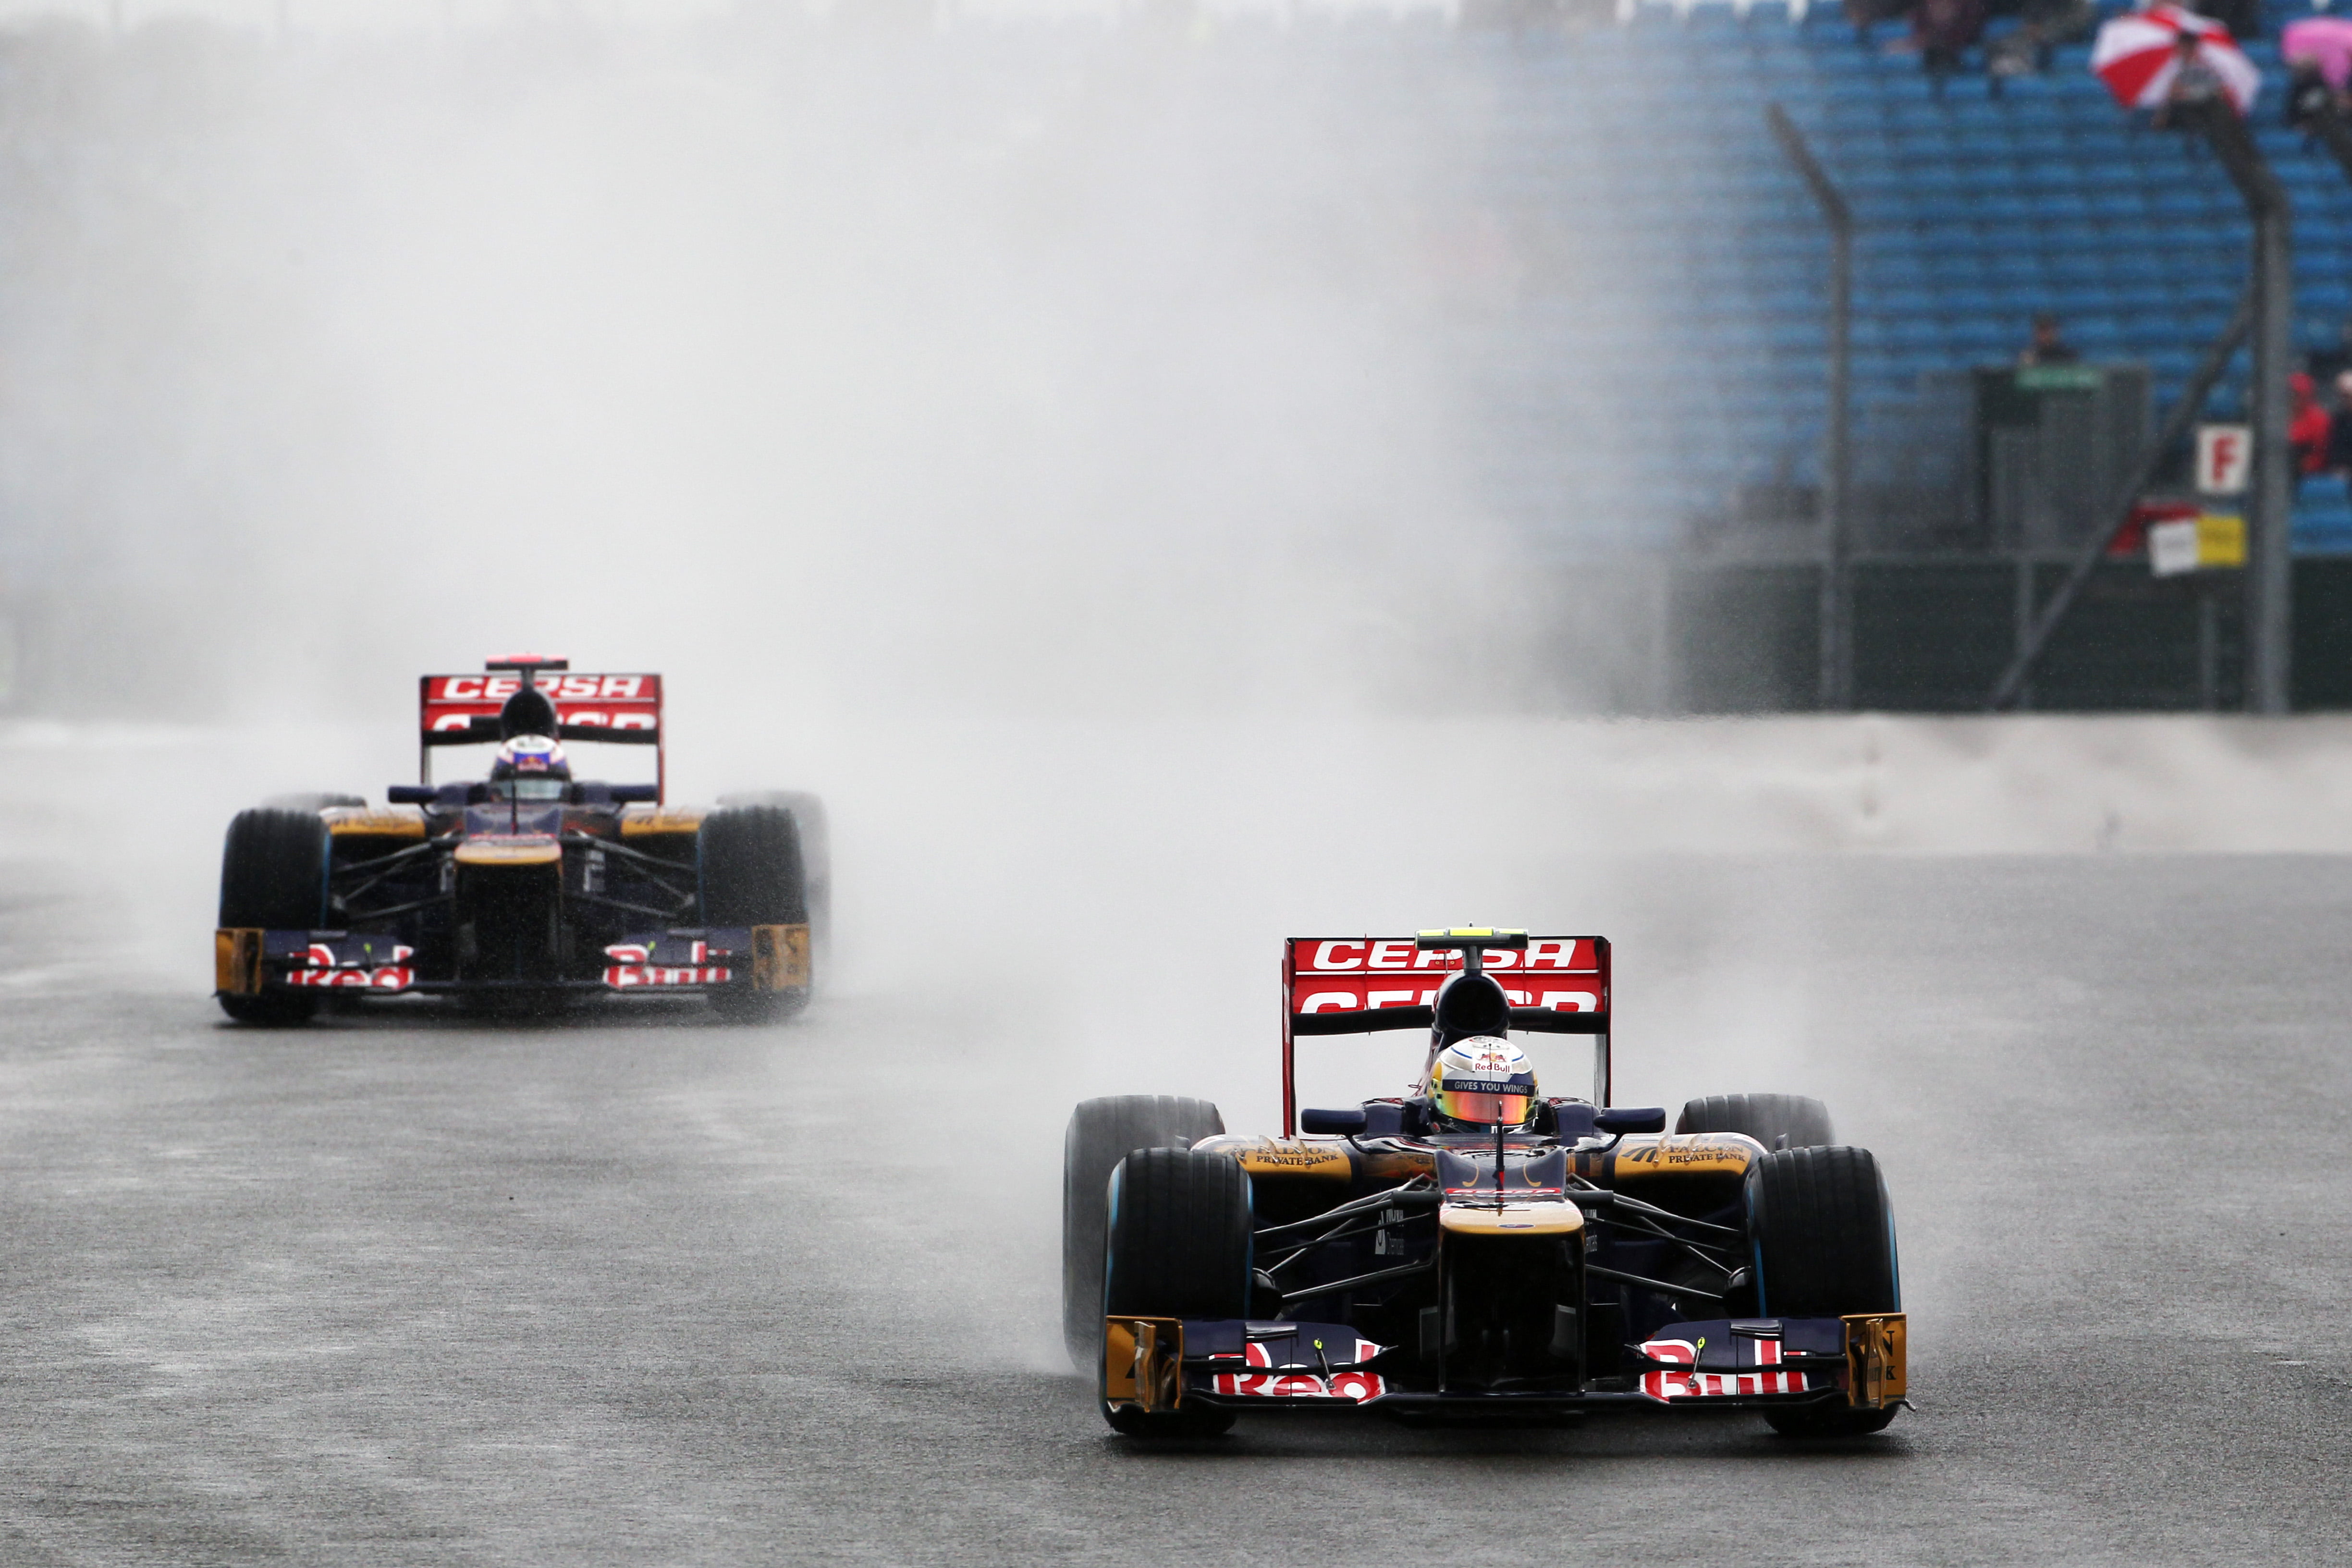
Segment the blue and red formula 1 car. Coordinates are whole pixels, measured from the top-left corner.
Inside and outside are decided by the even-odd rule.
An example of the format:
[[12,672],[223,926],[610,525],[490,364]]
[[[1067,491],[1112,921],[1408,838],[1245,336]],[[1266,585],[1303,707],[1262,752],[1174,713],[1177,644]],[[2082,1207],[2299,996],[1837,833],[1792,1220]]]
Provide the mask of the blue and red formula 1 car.
[[[565,660],[520,656],[490,661],[482,674],[424,676],[420,684],[420,784],[392,786],[382,807],[348,795],[286,796],[235,817],[225,844],[215,946],[217,1000],[232,1019],[255,1024],[298,1024],[326,1005],[435,994],[500,1010],[541,1012],[602,997],[698,998],[732,1020],[771,1019],[798,1010],[812,992],[812,932],[821,937],[829,894],[824,812],[813,795],[724,796],[717,809],[666,805],[662,679],[656,674],[575,674]],[[566,747],[589,742],[649,748],[656,763],[653,781],[623,784],[574,777]],[[436,749],[470,743],[498,747],[489,777],[435,784],[430,764]]]
[[[1213,1435],[1244,1414],[1356,1408],[1407,1418],[1543,1418],[1612,1410],[1751,1409],[1788,1436],[1853,1436],[1882,1430],[1906,1401],[1906,1339],[1891,1205],[1872,1153],[1834,1144],[1822,1103],[1792,1095],[1740,1095],[1690,1100],[1668,1136],[1664,1110],[1611,1105],[1610,946],[1605,939],[1457,929],[1392,939],[1290,939],[1284,952],[1284,1136],[1233,1137],[1206,1100],[1125,1096],[1079,1104],[1065,1143],[1065,1329],[1075,1360],[1098,1373],[1101,1407],[1113,1427],[1136,1436]],[[1391,1029],[1427,1031],[1430,1056],[1412,1093],[1299,1115],[1295,1103],[1297,1039]],[[1544,1095],[1514,1035],[1587,1037],[1594,1046],[1592,1098]]]

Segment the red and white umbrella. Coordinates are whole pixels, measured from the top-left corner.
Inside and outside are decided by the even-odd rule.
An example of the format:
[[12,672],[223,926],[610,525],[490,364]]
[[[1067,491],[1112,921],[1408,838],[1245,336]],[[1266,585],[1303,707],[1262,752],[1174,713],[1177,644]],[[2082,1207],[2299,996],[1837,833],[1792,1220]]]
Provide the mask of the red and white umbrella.
[[2168,4],[2115,17],[2100,27],[2090,63],[2094,71],[2126,108],[2156,108],[2167,101],[2179,73],[2184,55],[2178,46],[2185,36],[2195,39],[2194,59],[2211,72],[2240,113],[2250,110],[2261,85],[2260,69],[2235,46],[2223,24]]

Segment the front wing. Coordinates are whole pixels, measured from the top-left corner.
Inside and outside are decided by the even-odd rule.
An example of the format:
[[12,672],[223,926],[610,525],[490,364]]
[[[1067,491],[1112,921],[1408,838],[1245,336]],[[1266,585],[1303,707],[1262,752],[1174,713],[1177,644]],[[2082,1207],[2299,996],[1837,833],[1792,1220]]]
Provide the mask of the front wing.
[[1902,1401],[1906,1386],[1906,1315],[1894,1313],[1814,1319],[1717,1320],[1668,1324],[1634,1350],[1632,1388],[1502,1391],[1432,1388],[1425,1373],[1341,1324],[1110,1317],[1106,1320],[1102,1397],[1109,1406],[1157,1413],[1192,1405],[1245,1411],[1370,1408],[1502,1413],[1507,1409],[1550,1414],[1574,1410],[1768,1408],[1831,1404],[1874,1411]]
[[[638,934],[604,948],[604,963],[595,977],[530,983],[530,988],[592,993],[677,995],[736,992],[782,992],[806,989],[810,984],[809,928],[804,924],[673,930]],[[269,992],[328,991],[358,995],[463,993],[512,988],[509,983],[470,983],[422,973],[414,949],[389,936],[344,931],[222,928],[215,932],[216,993],[252,996]]]

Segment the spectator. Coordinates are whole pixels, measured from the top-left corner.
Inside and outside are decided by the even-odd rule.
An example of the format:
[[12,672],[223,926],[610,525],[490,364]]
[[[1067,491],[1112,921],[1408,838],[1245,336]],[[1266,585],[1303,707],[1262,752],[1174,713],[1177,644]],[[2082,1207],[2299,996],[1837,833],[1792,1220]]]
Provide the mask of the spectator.
[[2286,125],[2309,136],[2317,134],[2324,119],[2336,109],[2336,95],[2326,80],[2321,66],[2311,60],[2290,61],[2290,79],[2284,100],[2284,114]]
[[1988,17],[1986,0],[1918,0],[1912,13],[1914,46],[1921,52],[1924,68],[1937,77],[1959,69],[1966,49],[1975,44],[1981,34]]
[[2177,70],[2163,104],[2158,108],[2151,123],[2161,130],[2173,121],[2175,110],[2189,111],[2184,123],[2193,129],[2199,122],[2198,115],[2207,105],[2230,102],[2223,81],[2201,54],[2200,38],[2194,34],[2181,33],[2176,42]]
[[2336,379],[2337,407],[2331,420],[2323,468],[2327,472],[2352,473],[2352,369],[2340,373]]
[[2292,408],[2288,434],[2298,479],[2326,471],[2335,423],[2328,413],[2315,399],[2313,377],[2298,372],[2289,377]]
[[2352,21],[2340,16],[2310,16],[2288,24],[2281,33],[2281,55],[2291,74],[2284,107],[2287,124],[2308,134],[2319,133],[2332,116],[2342,116],[2346,110],[2345,92],[2352,86]]
[[2031,342],[2019,356],[2018,363],[2021,367],[2076,363],[2080,355],[2063,340],[2056,315],[2046,311],[2038,313],[2032,318]]

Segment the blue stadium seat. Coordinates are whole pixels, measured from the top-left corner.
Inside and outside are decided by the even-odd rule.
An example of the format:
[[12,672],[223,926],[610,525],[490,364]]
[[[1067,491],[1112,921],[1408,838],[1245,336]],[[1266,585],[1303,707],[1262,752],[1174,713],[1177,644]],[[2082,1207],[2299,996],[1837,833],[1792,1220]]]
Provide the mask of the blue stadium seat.
[[[1865,47],[1822,0],[1798,26],[1777,0],[1741,19],[1717,0],[1702,0],[1686,25],[1644,0],[1631,27],[1528,37],[1456,35],[1478,94],[1499,94],[1494,122],[1533,129],[1524,141],[1494,146],[1475,194],[1526,258],[1531,303],[1465,333],[1465,352],[1511,479],[1548,510],[1603,496],[1633,530],[1674,509],[1720,510],[1738,483],[1770,478],[1790,459],[1813,471],[1825,400],[1827,241],[1808,195],[1760,130],[1761,104],[1780,100],[1804,128],[1865,225],[1857,274],[1856,394],[1866,432],[1895,431],[1891,411],[1914,405],[1921,374],[2009,360],[2036,310],[2057,310],[2086,354],[2149,363],[2162,395],[2174,394],[2244,286],[2248,222],[2230,182],[2202,146],[2121,112],[2088,72],[2084,46],[2062,48],[2049,74],[2012,79],[1993,98],[1980,74],[1931,83],[1914,58],[1882,55],[1889,26]],[[2277,124],[2273,80],[2254,125],[2295,200],[2299,342],[2330,344],[2352,306],[2352,189],[2331,162]],[[1622,434],[1629,471],[1606,488],[1575,473],[1538,433],[1559,427],[1563,410]],[[2338,485],[2298,508],[2297,548],[2352,551],[2352,505]],[[1678,418],[1706,421],[1725,437],[1695,461],[1670,437]],[[2217,407],[2242,398],[2242,354]],[[1542,226],[1565,209],[1575,229],[1555,241]],[[1631,309],[1594,310],[1613,289]]]

